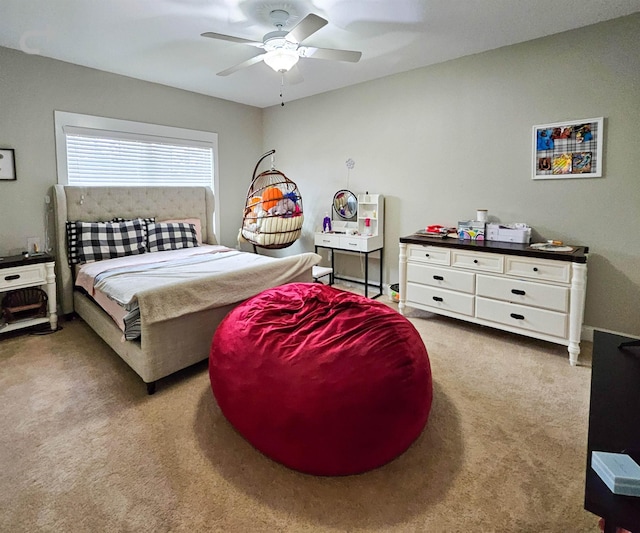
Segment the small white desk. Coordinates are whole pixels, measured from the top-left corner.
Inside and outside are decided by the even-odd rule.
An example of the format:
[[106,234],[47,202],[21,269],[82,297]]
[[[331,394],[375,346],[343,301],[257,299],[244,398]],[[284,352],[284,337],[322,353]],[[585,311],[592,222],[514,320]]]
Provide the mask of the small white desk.
[[[378,293],[371,297],[376,298],[383,294],[383,235],[368,236],[364,235],[352,235],[335,231],[330,233],[316,232],[314,240],[316,253],[319,248],[325,248],[331,250],[331,267],[333,271],[333,279],[338,279],[365,285],[365,297],[368,297],[368,291],[369,285],[378,289]],[[363,254],[365,258],[364,264],[365,268],[364,282],[347,278],[336,276],[334,252],[342,253],[346,252]],[[369,282],[369,254],[378,252],[380,262],[379,281],[377,284]]]

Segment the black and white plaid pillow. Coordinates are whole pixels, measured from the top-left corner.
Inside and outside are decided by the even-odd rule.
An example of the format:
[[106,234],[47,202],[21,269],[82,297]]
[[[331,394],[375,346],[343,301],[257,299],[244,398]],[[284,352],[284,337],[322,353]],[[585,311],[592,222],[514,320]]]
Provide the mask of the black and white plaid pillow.
[[77,232],[76,221],[66,221],[67,247],[67,256],[69,265],[72,266],[80,263],[77,247]]
[[75,221],[74,235],[71,239],[75,241],[77,255],[76,259],[78,263],[88,262],[130,255],[140,254],[146,252],[146,224],[140,219],[121,222],[87,222]]
[[110,221],[113,222],[122,222],[132,220],[140,219],[145,223],[154,223],[155,221],[155,217],[145,217],[147,218],[141,217],[137,217],[133,219],[126,219],[122,217],[115,217]]
[[198,246],[197,238],[194,224],[180,223],[151,223],[147,225],[147,250],[150,252],[172,250],[194,247]]
[[[81,263],[80,257],[78,251],[78,232],[77,221],[66,221],[67,247],[67,252],[68,262],[70,266]],[[125,219],[121,217],[115,217],[108,222],[123,222],[131,220],[142,220],[145,224],[145,233],[146,231],[146,224],[155,222],[155,217],[129,219]],[[97,222],[101,224],[105,222]]]

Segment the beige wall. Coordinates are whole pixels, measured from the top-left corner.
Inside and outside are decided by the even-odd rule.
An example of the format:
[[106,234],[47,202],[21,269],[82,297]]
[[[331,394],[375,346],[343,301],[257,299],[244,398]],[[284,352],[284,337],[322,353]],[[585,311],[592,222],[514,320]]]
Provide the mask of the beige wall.
[[26,237],[40,237],[44,244],[45,226],[45,197],[51,185],[57,183],[54,129],[54,110],[58,110],[214,132],[218,133],[219,149],[219,197],[230,199],[220,203],[221,225],[218,236],[223,244],[235,246],[246,193],[257,158],[262,154],[261,109],[107,73],[0,47],[0,147],[15,149],[18,179],[14,182],[0,181],[0,254],[15,254],[26,248]]
[[[449,225],[474,217],[477,208],[487,208],[491,218],[505,223],[526,222],[536,230],[535,239],[553,238],[590,247],[585,324],[640,336],[640,166],[637,158],[640,129],[640,14],[598,25],[425,68],[271,108],[264,112],[264,147],[279,150],[279,168],[299,185],[305,201],[306,231],[303,247],[313,248],[312,234],[336,190],[347,185],[346,159],[353,158],[357,162],[349,177],[349,188],[356,192],[368,191],[386,195],[384,282],[398,282],[398,238],[433,223]],[[531,176],[531,137],[533,124],[605,116],[604,178],[532,181]],[[363,278],[362,263],[352,260],[343,273]]]

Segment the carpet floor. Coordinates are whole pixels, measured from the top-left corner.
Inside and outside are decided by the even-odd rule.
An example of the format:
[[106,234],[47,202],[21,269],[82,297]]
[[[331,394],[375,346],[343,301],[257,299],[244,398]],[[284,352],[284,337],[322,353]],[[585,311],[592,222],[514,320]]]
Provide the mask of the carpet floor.
[[472,532],[598,532],[597,518],[583,509],[583,497],[589,401],[591,343],[583,343],[578,367],[571,367],[564,347],[412,310],[408,316],[423,338],[431,360],[434,383],[434,399],[429,423],[417,441],[402,455],[383,467],[360,475],[336,478],[315,477],[289,470],[258,453],[226,422],[211,393],[206,361],[159,382],[157,394],[149,397],[141,380],[82,320],[62,322],[63,329],[50,335],[18,335],[0,340],[0,419],[0,532],[298,532]]

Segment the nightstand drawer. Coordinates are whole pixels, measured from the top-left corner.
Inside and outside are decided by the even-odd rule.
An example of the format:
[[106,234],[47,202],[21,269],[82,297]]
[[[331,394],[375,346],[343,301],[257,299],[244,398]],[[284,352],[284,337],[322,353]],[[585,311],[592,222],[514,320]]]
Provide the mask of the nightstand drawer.
[[502,273],[504,266],[504,257],[498,254],[474,252],[470,252],[454,250],[452,254],[451,266],[487,272]]
[[407,248],[407,261],[417,261],[425,263],[436,264],[446,266],[450,265],[450,252],[448,249],[431,246],[409,245]]
[[476,297],[476,314],[478,318],[506,325],[562,338],[566,338],[567,330],[567,315],[562,313],[478,297]]
[[407,283],[407,304],[415,303],[421,306],[431,307],[438,310],[458,313],[469,316],[473,316],[474,312],[474,299],[473,295],[412,283]]
[[551,281],[568,283],[570,281],[571,263],[567,262],[538,259],[526,259],[514,257],[508,257],[506,263],[506,269],[505,273],[512,276]]
[[28,265],[3,269],[0,270],[0,290],[4,291],[27,286],[32,286],[46,283],[46,270],[44,264],[35,264],[33,265]]
[[469,293],[473,293],[475,288],[475,274],[467,272],[458,271],[414,263],[407,264],[407,280],[414,283],[423,284],[444,289],[459,291]]
[[485,276],[478,274],[477,279],[477,295],[515,303],[549,309],[561,312],[568,312],[569,292],[568,287],[541,284],[502,277]]

